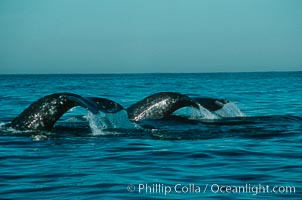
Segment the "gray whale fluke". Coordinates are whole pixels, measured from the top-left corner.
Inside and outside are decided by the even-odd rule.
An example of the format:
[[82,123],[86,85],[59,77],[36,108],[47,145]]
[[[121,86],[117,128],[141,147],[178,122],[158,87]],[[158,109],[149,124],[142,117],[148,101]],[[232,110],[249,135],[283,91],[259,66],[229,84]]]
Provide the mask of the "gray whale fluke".
[[[66,112],[70,109],[76,106],[80,106],[86,109],[95,114],[96,114],[100,111],[105,112],[116,112],[124,108],[120,105],[110,100],[101,98],[95,98],[93,97],[89,98],[85,98],[73,93],[57,93],[48,95],[41,98],[33,103],[27,108],[18,116],[11,122],[11,127],[20,130],[50,130],[58,119]],[[104,104],[101,103],[104,102]]]
[[132,105],[125,110],[127,110],[129,119],[135,121],[139,121],[145,119],[160,119],[170,115],[171,114],[175,111],[179,109],[184,107],[191,106],[198,108],[198,105],[189,97],[185,95],[179,93],[173,92],[162,92],[154,94],[153,94]]

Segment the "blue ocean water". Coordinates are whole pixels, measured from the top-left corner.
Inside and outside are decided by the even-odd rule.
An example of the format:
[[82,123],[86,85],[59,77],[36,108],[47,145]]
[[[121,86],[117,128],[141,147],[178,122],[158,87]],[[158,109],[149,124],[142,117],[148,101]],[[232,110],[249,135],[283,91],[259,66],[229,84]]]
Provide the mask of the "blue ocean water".
[[[302,72],[268,72],[264,73],[224,73],[202,74],[133,74],[95,75],[0,75],[0,199],[163,199],[261,199],[265,198],[278,199],[302,199],[302,193],[302,94]],[[149,95],[163,91],[179,92],[194,97],[202,96],[228,99],[246,115],[242,117],[205,120],[195,123],[174,119],[143,122],[153,126],[152,130],[123,127],[123,120],[118,128],[99,132],[91,127],[91,117],[83,108],[74,108],[63,116],[61,120],[57,122],[55,130],[51,132],[30,132],[14,130],[5,126],[34,101],[48,94],[62,92],[70,92],[85,96],[95,96],[111,99],[127,107]]]

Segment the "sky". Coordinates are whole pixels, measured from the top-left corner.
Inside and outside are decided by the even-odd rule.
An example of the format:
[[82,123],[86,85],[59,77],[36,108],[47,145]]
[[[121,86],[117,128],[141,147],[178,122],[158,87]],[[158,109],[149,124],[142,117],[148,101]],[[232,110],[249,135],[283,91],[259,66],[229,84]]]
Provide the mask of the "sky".
[[163,73],[236,72],[265,71],[302,71],[302,0],[296,0],[130,0],[0,0],[0,74],[97,73]]

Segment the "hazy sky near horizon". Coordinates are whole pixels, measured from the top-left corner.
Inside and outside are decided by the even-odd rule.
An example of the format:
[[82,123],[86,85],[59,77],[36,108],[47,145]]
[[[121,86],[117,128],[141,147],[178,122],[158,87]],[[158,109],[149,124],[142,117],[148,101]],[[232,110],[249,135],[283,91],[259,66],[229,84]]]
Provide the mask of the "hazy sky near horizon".
[[59,0],[0,0],[0,74],[13,73],[132,73],[177,72],[222,72],[245,71],[283,71],[302,70],[302,0],[151,0]]

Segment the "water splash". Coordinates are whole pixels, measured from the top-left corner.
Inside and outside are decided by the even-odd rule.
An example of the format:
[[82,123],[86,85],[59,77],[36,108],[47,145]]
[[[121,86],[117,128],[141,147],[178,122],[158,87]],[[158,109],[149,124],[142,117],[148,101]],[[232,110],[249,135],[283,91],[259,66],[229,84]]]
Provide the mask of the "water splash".
[[55,133],[47,131],[28,130],[21,130],[15,129],[9,126],[9,123],[5,123],[1,122],[0,125],[1,136],[5,135],[8,136],[29,136],[32,140],[33,141],[37,141],[48,140],[51,136],[55,135]]
[[0,123],[0,129],[1,129],[7,126],[7,123],[1,122]]
[[0,126],[1,135],[21,135],[34,133],[36,131],[30,130],[21,130],[15,129],[8,125],[11,123],[6,123],[2,122],[1,121]]
[[92,133],[92,135],[107,135],[111,133],[107,131],[104,130],[109,129],[116,129],[120,128],[127,129],[131,129],[136,128],[136,125],[129,121],[127,111],[123,110],[116,113],[102,113],[94,114],[90,112],[88,112],[87,117]]
[[218,119],[219,117],[208,110],[199,104],[198,105],[199,109],[195,108],[192,107],[191,115],[191,119]]
[[50,138],[46,135],[40,134],[36,135],[32,135],[31,137],[33,141],[42,141],[47,140]]
[[246,115],[239,109],[237,105],[231,102],[226,104],[222,108],[216,111],[214,111],[215,114],[221,118],[234,117],[246,117]]
[[236,117],[245,117],[246,115],[238,108],[236,104],[232,103],[227,103],[221,109],[212,112],[208,110],[199,104],[198,103],[199,109],[195,108],[192,108],[191,115],[191,119],[209,119],[209,120],[225,118]]

